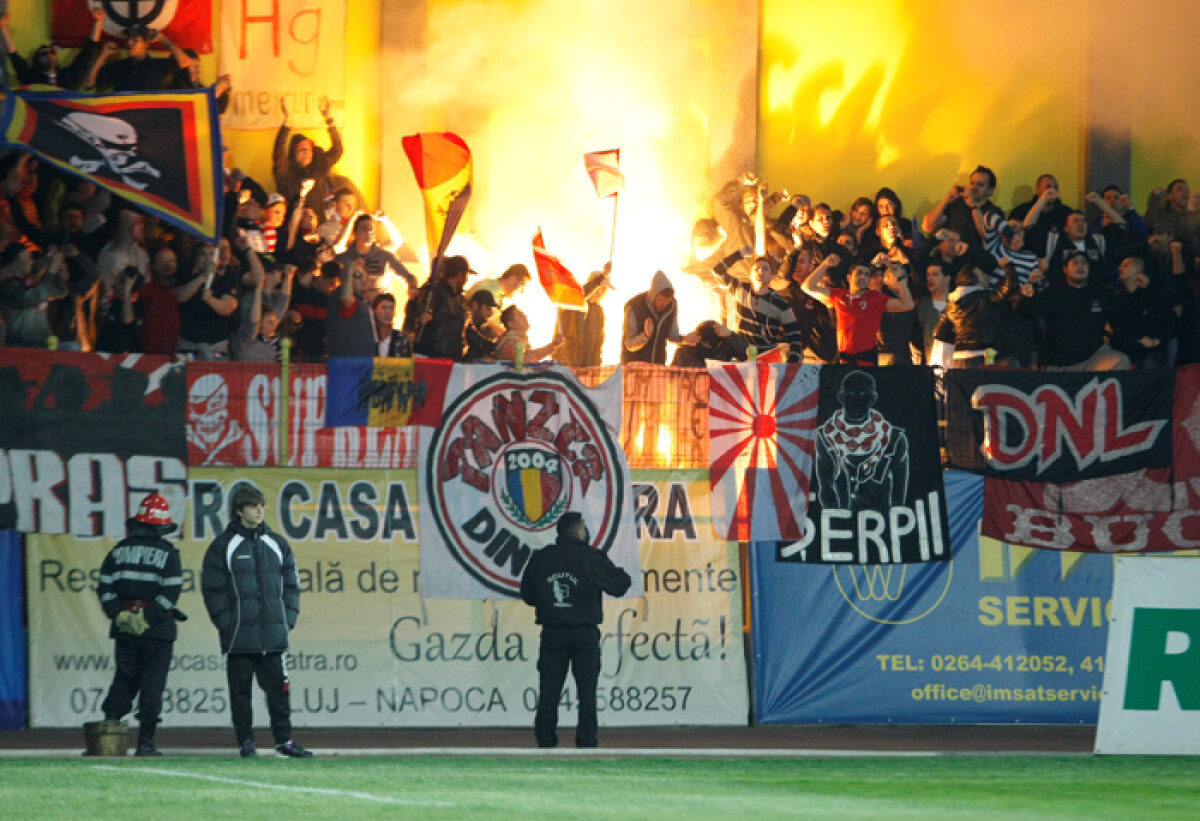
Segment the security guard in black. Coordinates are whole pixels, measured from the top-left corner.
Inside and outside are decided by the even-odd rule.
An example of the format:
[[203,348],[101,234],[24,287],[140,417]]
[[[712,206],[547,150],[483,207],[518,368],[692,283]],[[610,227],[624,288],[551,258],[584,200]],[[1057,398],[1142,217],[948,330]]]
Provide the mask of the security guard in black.
[[524,570],[521,585],[522,600],[536,609],[536,622],[543,627],[539,651],[539,699],[535,721],[535,736],[539,747],[557,747],[558,704],[568,669],[572,671],[578,695],[577,747],[597,747],[596,691],[601,661],[598,626],[602,620],[602,592],[618,598],[632,586],[629,574],[615,565],[606,554],[589,545],[589,534],[580,514],[568,511],[557,523],[556,542],[532,554]]

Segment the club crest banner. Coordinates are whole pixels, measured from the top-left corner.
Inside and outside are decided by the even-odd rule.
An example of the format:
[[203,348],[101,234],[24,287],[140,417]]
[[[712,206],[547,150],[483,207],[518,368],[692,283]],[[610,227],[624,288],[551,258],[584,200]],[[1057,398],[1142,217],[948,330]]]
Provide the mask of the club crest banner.
[[425,595],[431,598],[503,598],[519,596],[520,578],[531,552],[555,540],[557,519],[569,510],[582,513],[595,545],[636,580],[628,596],[640,596],[629,471],[619,439],[622,396],[620,371],[596,388],[585,388],[568,368],[552,367],[540,371],[518,372],[496,365],[454,365],[445,392],[445,406],[438,427],[422,427],[418,465],[421,499],[420,538],[422,583]]
[[951,552],[937,434],[933,370],[926,368],[892,368],[868,369],[829,365],[821,367],[819,415],[816,432],[816,461],[803,539],[777,547],[778,561],[842,564],[890,564],[950,560]]

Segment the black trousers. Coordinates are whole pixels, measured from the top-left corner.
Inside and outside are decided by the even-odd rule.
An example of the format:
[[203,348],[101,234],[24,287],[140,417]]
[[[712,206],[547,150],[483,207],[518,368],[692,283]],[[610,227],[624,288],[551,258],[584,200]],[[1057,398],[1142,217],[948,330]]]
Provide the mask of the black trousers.
[[155,727],[160,719],[162,699],[173,649],[173,641],[130,636],[115,639],[115,654],[116,671],[107,695],[101,706],[107,720],[118,720],[130,712],[134,698],[138,697],[139,740],[153,740]]
[[597,724],[596,691],[601,666],[600,631],[596,626],[562,627],[547,626],[542,629],[538,660],[539,682],[539,697],[535,720],[535,736],[539,747],[557,747],[558,705],[569,667],[575,680],[578,703],[578,717],[576,729],[576,747],[597,747]]
[[278,652],[262,654],[229,653],[227,657],[227,679],[229,687],[232,718],[238,745],[253,740],[252,686],[255,678],[266,696],[272,731],[276,745],[292,740],[292,729],[290,719],[290,686],[283,654]]

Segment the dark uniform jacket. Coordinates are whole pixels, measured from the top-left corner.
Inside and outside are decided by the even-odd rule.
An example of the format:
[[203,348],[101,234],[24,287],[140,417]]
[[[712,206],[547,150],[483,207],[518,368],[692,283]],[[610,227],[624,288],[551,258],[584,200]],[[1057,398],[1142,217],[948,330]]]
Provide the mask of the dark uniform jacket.
[[[176,620],[172,613],[180,595],[182,584],[182,569],[180,556],[176,547],[161,537],[158,526],[130,520],[127,524],[128,536],[113,547],[102,563],[97,591],[105,615],[112,620],[123,610],[140,609],[151,626],[141,637],[171,641],[177,638]],[[110,629],[110,638],[134,638],[129,634],[119,632],[114,624]]]
[[219,630],[222,653],[269,653],[287,651],[288,633],[295,626],[299,613],[299,584],[294,555],[286,540],[262,524],[250,530],[236,516],[223,533],[209,546],[203,563],[201,585],[205,606],[211,620]]
[[616,597],[623,595],[631,586],[631,578],[624,570],[614,565],[607,555],[583,541],[560,536],[558,541],[532,554],[522,576],[521,587],[522,600],[536,609],[536,622],[541,625],[557,627],[594,626],[600,624],[603,617],[601,601],[603,592]]

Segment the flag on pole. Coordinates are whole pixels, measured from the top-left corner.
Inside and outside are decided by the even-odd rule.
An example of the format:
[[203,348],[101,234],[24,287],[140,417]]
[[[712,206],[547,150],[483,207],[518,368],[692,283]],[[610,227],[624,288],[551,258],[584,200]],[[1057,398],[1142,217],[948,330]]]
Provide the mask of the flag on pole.
[[619,149],[584,153],[585,167],[592,181],[598,197],[604,198],[617,195],[624,187],[624,177],[620,170],[619,163]]
[[582,288],[574,276],[558,258],[546,251],[540,227],[532,239],[532,247],[540,282],[551,301],[559,309],[585,311],[585,296]]
[[445,132],[427,132],[402,137],[402,144],[424,198],[426,237],[432,271],[443,254],[459,222],[471,195],[472,173],[471,153],[464,140],[456,134]]
[[0,121],[0,138],[6,145],[26,150],[67,173],[87,179],[206,241],[215,242],[221,232],[224,189],[218,112],[212,88],[181,91],[139,92],[99,96],[39,86],[7,93]]

